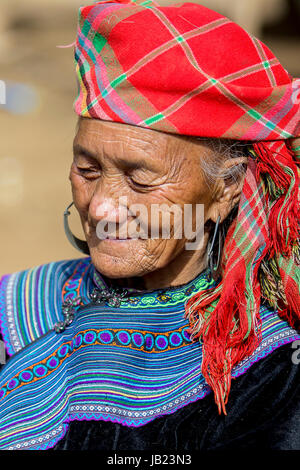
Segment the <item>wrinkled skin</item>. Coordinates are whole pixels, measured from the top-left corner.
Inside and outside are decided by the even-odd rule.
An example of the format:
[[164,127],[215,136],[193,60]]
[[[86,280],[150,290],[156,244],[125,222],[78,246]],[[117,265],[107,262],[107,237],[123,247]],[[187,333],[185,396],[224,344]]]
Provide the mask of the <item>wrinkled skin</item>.
[[[204,204],[204,223],[209,220],[216,221],[219,214],[223,221],[239,198],[241,188],[234,184],[227,186],[220,179],[212,188],[206,183],[200,163],[201,158],[208,158],[211,150],[197,140],[123,124],[92,119],[80,118],[77,133],[74,140],[74,158],[70,172],[70,177],[74,203],[79,213],[93,263],[98,271],[110,279],[118,279],[119,284],[138,288],[153,289],[183,284],[197,276],[207,265],[206,247],[209,234],[204,224],[203,248],[196,250],[185,250],[186,238],[132,239],[119,240],[113,239],[100,240],[95,231],[98,221],[117,221],[117,231],[127,217],[128,223],[134,216],[127,212],[117,208],[120,196],[126,196],[128,206],[135,203],[144,204],[150,215],[151,204],[176,204],[183,208],[183,204]],[[194,210],[193,217],[193,228],[196,222]]]

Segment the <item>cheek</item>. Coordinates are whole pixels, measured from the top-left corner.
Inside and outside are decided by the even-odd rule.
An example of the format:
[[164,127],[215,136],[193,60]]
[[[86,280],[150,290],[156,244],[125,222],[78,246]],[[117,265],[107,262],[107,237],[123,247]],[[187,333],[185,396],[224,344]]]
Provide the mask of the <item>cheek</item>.
[[[169,184],[157,197],[156,203],[165,203],[170,206],[174,205],[178,207],[177,216],[171,216],[170,224],[172,233],[179,236],[184,233],[184,224],[188,223],[188,230],[194,232],[199,230],[205,223],[208,217],[208,213],[212,202],[211,192],[201,177],[195,172],[196,178],[190,176],[181,181],[181,184]],[[195,207],[198,205],[203,207]]]
[[194,206],[198,205],[202,205],[204,210],[205,216],[211,205],[213,198],[213,194],[212,187],[208,186],[201,171],[199,171],[199,167],[195,167],[191,166],[190,173],[181,186],[181,195],[182,201],[186,204],[190,204]]
[[88,211],[89,205],[94,192],[94,188],[95,182],[88,182],[75,172],[71,170],[70,175],[70,179],[72,190],[73,199],[76,209],[81,213]]

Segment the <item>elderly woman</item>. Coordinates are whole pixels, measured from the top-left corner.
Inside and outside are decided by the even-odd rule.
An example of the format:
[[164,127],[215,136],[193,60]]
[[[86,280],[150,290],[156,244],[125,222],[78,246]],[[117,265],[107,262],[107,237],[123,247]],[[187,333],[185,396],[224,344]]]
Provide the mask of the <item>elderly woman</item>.
[[[0,374],[0,449],[72,449],[178,451],[239,448],[300,449],[299,408],[299,293],[298,186],[297,157],[299,153],[299,80],[292,79],[266,46],[230,20],[202,6],[190,3],[161,7],[149,1],[137,2],[122,0],[100,2],[80,9],[75,55],[80,90],[74,107],[79,117],[70,176],[74,204],[80,216],[86,240],[77,240],[68,227],[69,206],[65,213],[65,230],[72,243],[89,256],[45,265],[2,277],[0,293],[2,335],[10,358]],[[164,236],[167,210],[176,207],[179,217],[169,211],[169,236]],[[190,230],[177,237],[188,208],[193,208],[185,219]],[[150,215],[156,206],[164,209],[156,221]],[[134,225],[145,229],[142,237],[133,232]],[[151,237],[153,227],[160,235]],[[199,244],[192,244],[200,233]]]

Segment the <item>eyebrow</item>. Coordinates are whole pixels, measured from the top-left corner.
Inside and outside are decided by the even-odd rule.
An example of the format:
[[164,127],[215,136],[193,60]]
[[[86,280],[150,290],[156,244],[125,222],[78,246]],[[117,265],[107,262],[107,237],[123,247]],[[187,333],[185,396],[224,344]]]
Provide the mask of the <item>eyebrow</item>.
[[[128,169],[136,169],[145,168],[150,170],[151,171],[157,171],[157,170],[153,164],[152,166],[150,161],[142,157],[135,161],[129,161],[124,158],[118,157],[114,157],[114,159],[119,165]],[[80,144],[77,143],[73,145],[73,153],[74,155],[79,154],[81,154],[93,159],[98,160],[97,155],[96,153],[92,152]]]
[[82,154],[89,157],[96,159],[98,159],[97,158],[96,154],[90,151],[81,145],[79,144],[74,144],[73,147],[73,153],[74,155],[78,154]]

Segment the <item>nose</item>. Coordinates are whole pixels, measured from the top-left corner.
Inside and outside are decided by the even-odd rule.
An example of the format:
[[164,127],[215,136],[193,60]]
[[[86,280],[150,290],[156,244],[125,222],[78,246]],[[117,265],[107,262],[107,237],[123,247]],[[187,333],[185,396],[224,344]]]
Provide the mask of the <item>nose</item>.
[[89,206],[89,217],[92,224],[96,226],[99,221],[104,222],[120,224],[124,223],[128,219],[127,201],[127,197],[119,197],[118,199],[114,199],[108,196],[103,196],[96,194],[92,199]]

